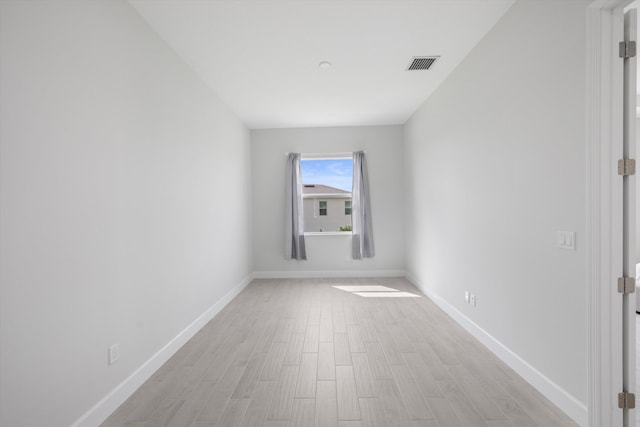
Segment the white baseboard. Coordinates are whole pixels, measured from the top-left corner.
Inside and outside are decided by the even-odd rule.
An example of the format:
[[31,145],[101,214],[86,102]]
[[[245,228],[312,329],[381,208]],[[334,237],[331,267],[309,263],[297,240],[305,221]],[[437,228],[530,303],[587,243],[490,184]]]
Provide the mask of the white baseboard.
[[450,304],[444,299],[431,291],[412,275],[407,272],[405,277],[418,288],[437,305],[511,368],[582,427],[587,425],[588,411],[586,406],[527,362]]
[[71,425],[71,427],[93,427],[98,426],[102,423],[173,355],[236,296],[254,279],[253,274],[250,274],[242,281],[196,319],[128,377],[120,384],[97,403],[87,412]]
[[255,278],[317,278],[328,277],[332,278],[347,277],[405,277],[417,287],[436,304],[497,356],[581,426],[587,426],[587,407],[540,372],[439,296],[431,291],[413,276],[403,270],[373,270],[371,271],[264,271],[252,273],[201,315],[114,389],[97,403],[79,419],[73,423],[71,427],[95,427],[103,422],[174,354]]
[[273,279],[296,278],[344,278],[367,277],[405,277],[405,270],[347,270],[325,271],[296,271],[288,270],[286,271],[258,271],[253,273],[253,277],[259,279]]

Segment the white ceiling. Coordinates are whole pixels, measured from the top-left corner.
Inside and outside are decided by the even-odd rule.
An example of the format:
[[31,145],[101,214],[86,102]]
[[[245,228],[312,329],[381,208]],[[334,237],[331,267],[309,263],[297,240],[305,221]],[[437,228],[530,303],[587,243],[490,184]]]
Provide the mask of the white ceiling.
[[[232,109],[249,128],[348,126],[404,123],[493,26],[515,0],[314,0],[129,0],[141,15],[223,101]],[[405,71],[412,56],[441,55],[429,71]],[[317,66],[322,61],[331,61],[332,67],[325,70]]]

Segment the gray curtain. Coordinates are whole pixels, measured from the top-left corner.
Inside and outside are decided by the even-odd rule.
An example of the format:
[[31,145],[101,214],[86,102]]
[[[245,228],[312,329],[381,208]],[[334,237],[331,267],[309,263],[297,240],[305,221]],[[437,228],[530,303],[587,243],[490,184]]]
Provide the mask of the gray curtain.
[[303,206],[300,161],[300,153],[290,153],[287,158],[286,179],[286,202],[285,245],[285,257],[289,259],[306,260],[306,253],[304,235]]
[[366,162],[364,152],[361,151],[353,153],[353,177],[352,200],[352,253],[354,259],[372,258],[375,254],[371,211],[370,202],[370,192]]

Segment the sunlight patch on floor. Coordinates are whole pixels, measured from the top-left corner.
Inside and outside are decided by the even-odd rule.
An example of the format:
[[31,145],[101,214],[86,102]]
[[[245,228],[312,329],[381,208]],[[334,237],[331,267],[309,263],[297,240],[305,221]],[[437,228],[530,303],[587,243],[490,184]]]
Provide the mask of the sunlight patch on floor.
[[398,291],[395,289],[378,285],[357,285],[351,286],[339,285],[335,285],[332,287],[348,292],[378,292],[382,291],[391,292]]
[[413,294],[407,292],[397,291],[395,292],[352,292],[356,295],[363,297],[405,297],[405,298],[410,297],[415,297],[419,298],[421,296]]
[[380,298],[419,298],[420,296],[412,293],[401,291],[396,289],[378,285],[360,285],[348,286],[334,285],[333,287],[362,297],[371,298],[379,297]]

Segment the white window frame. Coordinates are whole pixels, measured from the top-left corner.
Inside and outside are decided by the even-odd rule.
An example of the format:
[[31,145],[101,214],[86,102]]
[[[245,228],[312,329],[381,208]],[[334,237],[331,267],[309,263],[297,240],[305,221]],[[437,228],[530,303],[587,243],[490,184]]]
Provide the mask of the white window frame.
[[[301,153],[300,161],[309,160],[353,160],[353,152],[343,152],[341,153]],[[304,236],[348,236],[352,235],[352,231],[333,231],[329,232],[304,232]],[[325,196],[338,197],[334,194],[314,194],[304,195],[303,193],[303,199],[308,198],[315,198],[317,199]],[[337,196],[352,199],[352,197],[350,196],[341,195]],[[318,206],[318,217],[319,213],[319,203]]]

